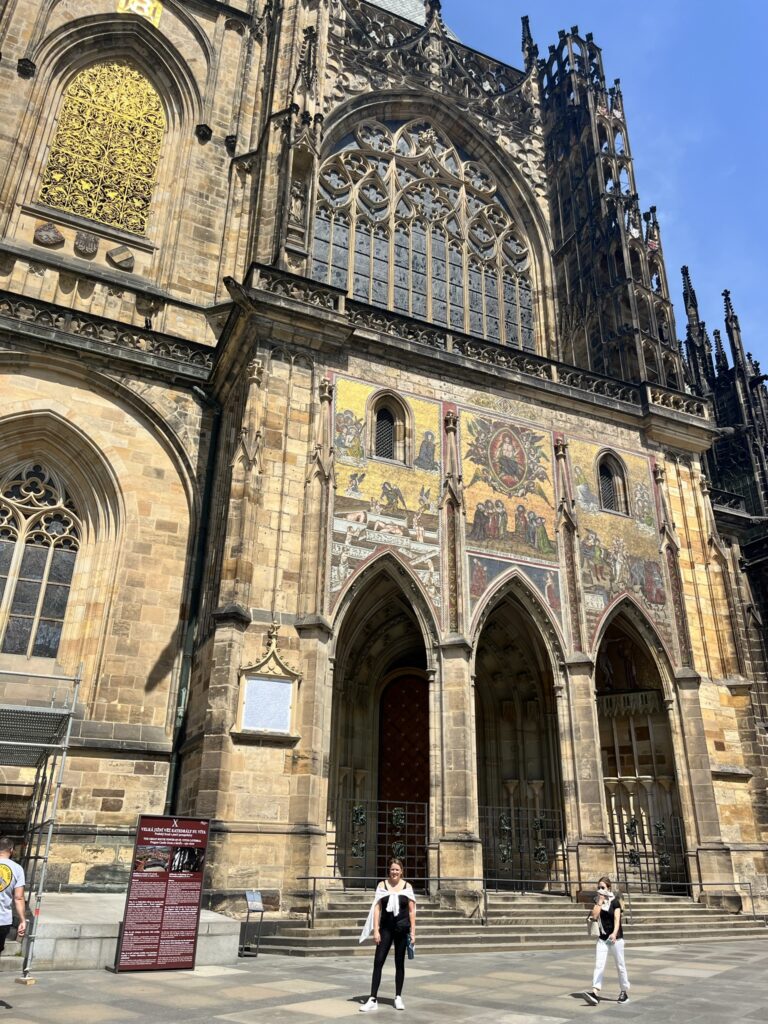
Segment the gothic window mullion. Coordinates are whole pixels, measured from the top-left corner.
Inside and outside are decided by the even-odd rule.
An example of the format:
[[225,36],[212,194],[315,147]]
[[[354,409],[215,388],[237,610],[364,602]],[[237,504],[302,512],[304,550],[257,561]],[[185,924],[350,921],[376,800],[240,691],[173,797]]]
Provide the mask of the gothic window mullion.
[[[9,608],[2,649],[3,653],[24,654],[28,657],[35,635],[35,625],[39,618],[39,611],[50,562],[51,545],[35,544],[30,535],[36,527],[32,526],[20,539],[19,546],[21,556],[16,573],[12,599]],[[44,549],[46,552],[44,562],[39,556]]]
[[54,544],[49,544],[47,551],[47,555],[45,565],[42,576],[36,605],[34,615],[32,619],[32,626],[26,652],[27,657],[31,657],[36,643],[43,605],[47,590],[54,550]]
[[[8,655],[56,657],[70,593],[80,534],[78,521],[71,500],[54,475],[36,463],[17,468],[5,477],[1,490],[4,501],[0,505],[0,574],[5,580],[3,599],[0,603],[0,651]],[[8,546],[12,541],[14,548],[9,558]]]
[[15,536],[9,536],[3,543],[13,545],[7,567],[7,572],[3,572],[3,589],[0,595],[0,639],[4,636],[16,587],[15,587],[24,551],[24,544],[19,542],[19,530],[14,530]]

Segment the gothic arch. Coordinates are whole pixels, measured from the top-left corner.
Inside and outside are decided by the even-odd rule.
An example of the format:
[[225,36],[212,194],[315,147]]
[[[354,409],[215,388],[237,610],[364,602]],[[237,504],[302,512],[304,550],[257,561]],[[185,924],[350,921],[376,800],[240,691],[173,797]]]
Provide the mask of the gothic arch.
[[599,623],[593,638],[592,650],[598,651],[607,630],[616,619],[622,619],[635,640],[651,655],[659,674],[665,699],[672,700],[674,689],[674,671],[672,657],[654,624],[632,594],[626,594],[616,599],[606,610]]
[[470,156],[470,160],[484,164],[498,182],[500,194],[507,200],[525,235],[532,254],[535,317],[536,323],[536,351],[545,353],[546,339],[554,336],[555,312],[551,300],[554,287],[554,274],[550,257],[549,230],[532,185],[515,170],[516,162],[457,112],[448,98],[435,94],[427,94],[394,92],[385,96],[378,94],[366,94],[354,98],[335,109],[324,124],[323,156],[333,153],[340,142],[364,121],[396,121],[428,120],[447,135],[454,145],[462,147]]
[[380,577],[385,577],[400,590],[412,610],[417,621],[426,653],[427,665],[429,669],[435,668],[433,650],[439,639],[439,627],[428,598],[418,578],[396,552],[386,551],[376,556],[357,571],[346,584],[340,596],[332,622],[333,634],[331,657],[338,660],[342,652],[337,650],[339,642],[351,613],[362,595],[373,587]]
[[[94,690],[104,638],[107,631],[111,608],[107,600],[99,610],[102,594],[111,592],[119,570],[126,517],[122,491],[114,469],[101,451],[83,431],[55,411],[33,409],[0,417],[0,476],[17,463],[38,463],[57,472],[65,482],[79,513],[83,529],[82,545],[78,555],[59,648],[55,659],[73,673],[82,663],[84,688],[83,698],[86,702]],[[97,588],[102,593],[94,599]]]
[[[44,110],[60,111],[66,90],[80,72],[92,65],[120,61],[136,69],[151,85],[162,104],[166,125],[161,143],[145,235],[141,236],[92,221],[94,231],[145,248],[154,253],[151,277],[161,279],[174,260],[173,248],[167,244],[181,210],[182,181],[188,165],[191,146],[196,143],[193,127],[203,119],[204,100],[194,73],[177,49],[161,33],[153,32],[144,20],[112,14],[76,19],[55,29],[40,43],[35,53],[38,64],[28,105],[18,131],[20,143],[8,168],[1,191],[8,199],[8,218],[12,218],[11,231],[15,231],[24,205],[35,206],[58,122],[57,118],[41,116]],[[66,225],[68,213],[51,207],[51,215]]]
[[514,568],[497,582],[482,599],[475,613],[471,633],[471,643],[473,650],[473,663],[476,658],[478,643],[484,627],[490,616],[505,598],[512,597],[529,618],[531,625],[540,637],[550,659],[550,666],[554,679],[558,677],[565,665],[565,650],[562,639],[560,627],[529,581],[518,568]]
[[162,413],[149,400],[120,381],[81,364],[75,368],[70,360],[49,354],[44,358],[33,355],[25,356],[22,363],[17,353],[0,353],[0,369],[13,373],[41,374],[49,378],[54,372],[58,382],[79,387],[85,386],[93,389],[95,393],[128,406],[149,433],[161,447],[174,465],[186,496],[190,517],[191,528],[195,529],[199,511],[200,496],[193,453],[187,451],[178,436],[168,424]]
[[[154,31],[145,20],[137,16],[100,13],[75,19],[52,29],[35,47],[33,58],[38,67],[38,76],[45,69],[47,82],[55,82],[89,63],[120,55],[131,57],[155,84],[158,91],[167,102],[169,98],[177,100],[178,111],[194,124],[203,114],[203,92],[186,58],[166,34]],[[210,44],[195,25],[193,34],[202,51],[207,67],[212,63],[213,55]],[[169,121],[177,112],[168,106]]]
[[[23,445],[26,459],[55,457],[58,465],[64,465],[69,490],[78,507],[86,535],[106,532],[117,540],[125,521],[125,509],[119,481],[113,468],[88,435],[57,412],[50,410],[31,410],[0,417],[0,473],[5,471],[18,457],[10,454],[14,447]],[[93,500],[97,494],[102,498],[98,501]]]

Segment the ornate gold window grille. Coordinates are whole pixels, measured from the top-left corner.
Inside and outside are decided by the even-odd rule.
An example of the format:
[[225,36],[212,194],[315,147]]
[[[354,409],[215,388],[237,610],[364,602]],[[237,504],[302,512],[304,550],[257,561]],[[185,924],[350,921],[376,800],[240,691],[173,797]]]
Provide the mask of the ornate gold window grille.
[[432,125],[422,121],[403,123],[364,122],[322,165],[315,221],[312,277],[348,291],[354,298],[467,333],[528,350],[535,350],[535,332],[529,251],[492,175],[483,165],[469,159]]
[[166,119],[159,96],[149,81],[134,67],[118,61],[93,65],[80,72],[66,90],[61,106],[57,126],[39,195],[40,202],[101,223],[145,235]]
[[0,650],[5,654],[51,658],[57,655],[81,534],[80,521],[69,496],[57,475],[38,464],[26,464],[11,470],[0,482]]

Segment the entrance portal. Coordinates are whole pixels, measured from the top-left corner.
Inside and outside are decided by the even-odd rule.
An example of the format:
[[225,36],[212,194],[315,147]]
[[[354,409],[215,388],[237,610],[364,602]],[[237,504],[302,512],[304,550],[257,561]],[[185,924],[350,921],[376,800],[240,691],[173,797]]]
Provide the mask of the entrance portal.
[[328,869],[336,876],[363,881],[385,876],[387,858],[398,855],[404,861],[406,877],[411,881],[426,877],[430,789],[429,691],[424,637],[412,605],[388,568],[383,568],[357,598],[345,619],[336,646],[328,823]]
[[561,795],[559,742],[551,666],[548,654],[527,612],[509,596],[493,610],[480,636],[476,664],[476,715],[479,812],[485,877],[509,887],[563,892],[567,888],[565,843]]
[[618,619],[610,625],[602,641],[597,661],[596,683],[602,763],[609,817],[616,852],[618,876],[633,883],[633,888],[648,892],[660,891],[682,895],[689,891],[684,834],[678,800],[671,732],[657,668],[649,655]]

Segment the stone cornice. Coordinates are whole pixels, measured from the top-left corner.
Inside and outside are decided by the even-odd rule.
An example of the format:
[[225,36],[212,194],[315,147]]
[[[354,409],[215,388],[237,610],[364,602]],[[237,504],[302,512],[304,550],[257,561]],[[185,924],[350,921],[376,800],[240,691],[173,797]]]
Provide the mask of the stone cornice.
[[[551,403],[573,409],[575,402],[587,409],[608,409],[626,423],[643,429],[650,439],[696,453],[708,449],[714,437],[714,422],[709,403],[701,398],[654,385],[630,383],[568,366],[538,355],[449,330],[349,299],[342,290],[271,267],[252,264],[242,291],[252,309],[274,314],[278,307],[284,311],[280,315],[291,325],[297,342],[316,349],[337,348],[348,340],[357,351],[380,349],[390,353],[398,349],[411,366],[418,362],[433,369],[438,360],[442,377],[454,370],[457,379],[468,380],[467,370],[486,386],[489,381],[515,383],[539,400],[544,392]],[[349,325],[349,333],[342,330],[345,323]]]
[[28,343],[84,352],[107,361],[111,365],[118,361],[140,366],[163,378],[184,379],[194,384],[208,379],[213,359],[213,350],[208,347],[171,336],[20,295],[0,290],[0,334],[23,340]]

